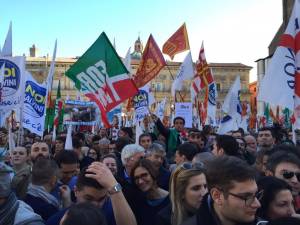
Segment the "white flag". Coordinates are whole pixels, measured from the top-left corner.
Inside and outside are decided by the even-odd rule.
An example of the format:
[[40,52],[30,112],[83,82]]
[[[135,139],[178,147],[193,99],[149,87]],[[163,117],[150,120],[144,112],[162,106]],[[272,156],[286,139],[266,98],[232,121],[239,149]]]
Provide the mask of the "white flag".
[[[216,105],[217,91],[215,81],[213,81],[208,87],[208,98],[207,115],[207,119],[209,119],[215,127],[216,123]],[[213,75],[212,76],[213,78]]]
[[54,49],[53,51],[52,60],[48,74],[46,81],[46,85],[47,89],[46,96],[47,96],[45,101],[45,105],[47,108],[48,102],[48,98],[49,94],[51,95],[52,86],[53,78],[55,71],[55,63],[57,47],[57,41],[56,39]]
[[241,113],[240,94],[241,87],[240,82],[240,78],[238,75],[235,80],[233,85],[231,87],[224,100],[224,102],[222,106],[222,111],[228,115],[229,115],[232,117],[241,119]]
[[238,130],[238,125],[237,121],[230,116],[229,115],[225,115],[227,116],[224,116],[221,122],[218,130],[218,134],[222,134],[220,135],[226,134],[226,133],[234,130]]
[[229,131],[238,129],[241,122],[241,112],[240,95],[240,91],[241,87],[240,82],[240,78],[238,75],[234,83],[231,87],[228,93],[225,98],[222,108],[222,110],[225,114],[220,124],[220,126],[218,132],[219,134],[223,134]]
[[162,121],[164,116],[166,103],[167,99],[166,100],[166,96],[157,106],[155,115]]
[[146,85],[140,88],[139,89],[139,90],[143,90],[147,93],[148,97],[148,105],[149,107],[156,102],[153,94],[151,90],[151,88],[150,83],[147,83]]
[[12,132],[11,127],[9,127],[9,136],[8,134],[9,138],[9,151],[11,155],[12,153],[12,152],[15,148],[16,146],[14,138],[14,134]]
[[22,104],[24,92],[25,69],[25,59],[22,55],[17,57],[0,57],[0,66],[1,67],[3,72],[3,65],[5,65],[5,75],[3,79],[3,84],[1,92],[0,110],[5,111],[9,111],[14,108],[20,108]]
[[0,86],[2,89],[4,80],[5,68],[5,63],[3,63],[0,70]]
[[46,85],[45,83],[41,84],[38,83],[32,76],[28,71],[26,71],[25,86],[24,92],[25,92],[24,100],[23,113],[23,127],[24,127],[30,130],[31,132],[36,134],[42,137],[45,127],[44,127],[46,111],[46,107],[45,105],[47,96],[46,93],[47,92]]
[[4,44],[1,52],[1,56],[6,57],[12,57],[12,22],[10,22],[9,28]]
[[[300,0],[295,0],[295,4],[287,27],[284,34],[282,35],[278,46],[274,54],[268,67],[265,75],[263,79],[259,88],[258,99],[259,101],[263,101],[272,105],[277,105],[288,108],[292,110],[294,109],[294,95],[297,90],[295,92],[295,77],[300,77],[299,70],[300,66],[299,43],[299,38],[296,38],[297,34],[299,34],[299,27],[300,23],[299,19],[300,13]],[[300,89],[298,92],[298,96],[300,96]],[[299,52],[294,52],[297,50]]]
[[72,139],[72,126],[70,123],[68,126],[66,141],[65,144],[65,150],[73,150]]
[[131,47],[130,47],[127,52],[124,60],[123,61],[124,64],[129,73],[130,78],[132,76],[131,61],[131,56],[130,51],[131,53]]
[[188,80],[193,78],[194,73],[193,64],[191,53],[190,51],[189,51],[179,69],[175,79],[172,85],[172,89],[171,90],[172,96],[175,96],[175,91],[178,90],[178,91],[182,90],[183,82],[184,80]]

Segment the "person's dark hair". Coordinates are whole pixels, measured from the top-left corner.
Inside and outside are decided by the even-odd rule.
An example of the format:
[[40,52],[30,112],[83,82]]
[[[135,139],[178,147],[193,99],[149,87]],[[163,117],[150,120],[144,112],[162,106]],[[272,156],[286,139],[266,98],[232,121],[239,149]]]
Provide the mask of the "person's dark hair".
[[180,156],[184,155],[188,161],[192,161],[194,156],[199,152],[197,147],[196,144],[189,142],[185,142],[187,143],[184,143],[180,145],[176,148],[176,150]]
[[261,208],[258,209],[257,214],[259,217],[264,219],[269,220],[269,219],[267,215],[271,202],[276,198],[277,193],[283,190],[287,190],[292,191],[291,187],[283,180],[280,179],[275,177],[267,176],[269,177],[264,177],[258,180],[257,183],[258,188],[258,192],[263,191],[262,197],[260,198]]
[[98,141],[102,138],[98,135],[96,135],[92,137],[92,141],[93,145],[95,142],[100,142]]
[[206,136],[210,135],[213,131],[212,127],[209,125],[205,125],[202,130],[202,133]]
[[3,133],[7,135],[8,134],[8,130],[4,127],[0,127],[0,133]]
[[44,185],[48,183],[51,179],[54,176],[58,176],[58,172],[59,170],[58,166],[55,161],[51,159],[40,158],[33,164],[32,171],[32,184],[37,185]]
[[104,159],[107,158],[111,158],[115,159],[116,163],[117,161],[117,157],[113,154],[107,154],[103,156],[102,156],[100,160],[102,163]]
[[218,135],[216,138],[216,144],[218,149],[221,148],[223,148],[225,154],[231,156],[239,156],[239,147],[238,143],[235,138],[229,135]]
[[270,131],[271,134],[273,138],[275,137],[273,129],[270,127],[263,127],[258,129],[258,135],[260,131]]
[[267,225],[300,225],[300,219],[293,217],[284,217],[286,218],[281,218],[273,220],[268,222]]
[[133,131],[131,127],[123,127],[119,130],[121,130],[126,133],[128,134],[129,138],[133,138]]
[[67,138],[63,136],[59,136],[55,139],[58,141],[65,143],[66,139]]
[[116,143],[116,150],[117,152],[121,152],[124,147],[129,144],[133,144],[131,139],[127,137],[120,137],[116,140],[115,145]]
[[144,133],[140,135],[139,138],[139,143],[140,143],[142,138],[144,137],[148,137],[152,140],[150,141],[153,141],[152,136],[152,135],[148,133]]
[[236,157],[228,156],[221,156],[211,160],[206,163],[207,173],[207,177],[208,189],[216,188],[220,189],[225,192],[228,192],[234,186],[234,182],[242,182],[250,180],[255,180],[256,172],[254,168],[249,166],[246,162]]
[[191,130],[190,128],[188,132],[190,136],[191,133],[200,133],[198,134],[202,137],[201,138],[204,142],[204,146],[206,146],[207,142],[207,137],[204,135],[205,134],[198,129],[196,128],[191,128]]
[[72,138],[72,142],[73,148],[76,148],[77,149],[82,147],[82,143],[81,143],[80,139],[76,138]]
[[73,151],[65,150],[62,151],[61,150],[55,158],[57,163],[60,168],[61,166],[61,164],[66,164],[70,165],[71,164],[75,164],[79,163],[78,155]]
[[99,208],[88,202],[83,202],[85,203],[80,203],[72,205],[68,211],[66,213],[65,219],[63,220],[62,225],[81,225],[85,224],[92,225],[107,225],[106,219],[105,217]]
[[83,144],[85,141],[85,134],[80,132],[74,134],[74,138],[80,139],[82,142]]
[[271,152],[273,153],[281,151],[284,151],[288,153],[289,152],[294,153],[300,160],[300,152],[299,148],[293,145],[279,144],[280,145],[276,145],[269,151],[273,151]]
[[182,120],[184,125],[185,125],[185,119],[182,117],[178,116],[173,119],[173,124],[175,124],[175,121],[178,120]]
[[239,129],[238,127],[238,132],[240,132],[243,138],[245,134],[245,133],[244,129],[240,127]]
[[83,188],[87,186],[87,187],[91,187],[97,189],[101,189],[105,188],[101,185],[94,179],[86,177],[85,174],[89,173],[87,171],[86,173],[86,168],[84,168],[79,174],[77,180],[76,186],[78,190],[82,190]]
[[154,181],[156,182],[159,174],[159,171],[155,169],[154,165],[153,164],[150,160],[146,159],[142,158],[144,159],[139,160],[134,166],[131,171],[131,173],[130,175],[133,180],[133,183],[135,183],[134,178],[134,174],[135,170],[139,167],[141,167],[147,170]]
[[274,173],[276,169],[279,164],[284,162],[287,163],[291,163],[297,165],[300,169],[300,160],[294,153],[290,152],[283,151],[279,151],[270,155],[270,156],[268,159],[266,167],[267,169],[268,170]]

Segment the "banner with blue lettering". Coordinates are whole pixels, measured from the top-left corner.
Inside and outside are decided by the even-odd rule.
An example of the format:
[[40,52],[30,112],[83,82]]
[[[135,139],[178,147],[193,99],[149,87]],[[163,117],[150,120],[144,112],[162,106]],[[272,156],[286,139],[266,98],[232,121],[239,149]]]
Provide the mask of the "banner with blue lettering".
[[149,98],[148,94],[145,90],[139,89],[139,90],[138,94],[133,97],[133,101],[135,110],[135,119],[134,117],[135,122],[141,121],[147,115],[149,115]]
[[[0,75],[1,79],[0,86],[0,110],[3,112],[9,111],[13,109],[17,109],[21,107],[23,94],[24,82],[25,61],[23,57],[0,57],[0,65],[1,71]],[[2,79],[4,75],[4,79]]]
[[46,88],[47,88],[45,83],[41,84],[40,84],[34,79],[30,73],[26,71],[25,88],[24,106],[23,111],[23,127],[24,127],[30,130],[31,132],[41,136],[43,135],[45,118],[45,112]]

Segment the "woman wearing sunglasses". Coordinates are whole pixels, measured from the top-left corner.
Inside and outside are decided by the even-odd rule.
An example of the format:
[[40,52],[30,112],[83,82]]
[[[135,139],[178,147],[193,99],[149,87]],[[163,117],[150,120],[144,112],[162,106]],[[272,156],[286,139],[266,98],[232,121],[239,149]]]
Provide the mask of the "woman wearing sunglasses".
[[142,159],[132,168],[131,173],[132,183],[136,186],[140,193],[136,192],[135,198],[134,205],[131,205],[133,211],[134,211],[137,221],[138,225],[152,225],[156,224],[155,217],[158,212],[169,204],[169,193],[161,188],[159,188],[157,183],[158,171],[154,166],[150,160]]
[[295,213],[294,202],[292,194],[292,190],[290,186],[284,181],[275,177],[265,177],[260,179],[257,183],[259,192],[263,193],[260,198],[261,208],[258,209],[257,214],[259,217],[267,221],[285,217],[299,217],[300,215]]
[[197,164],[193,166],[191,163],[183,163],[174,171],[171,177],[170,186],[170,194],[171,204],[158,213],[157,220],[159,221],[155,224],[174,225],[179,225],[188,218],[194,215],[196,211],[200,206],[202,201],[203,196],[207,193],[207,183],[205,174],[205,170],[203,169],[203,165]]

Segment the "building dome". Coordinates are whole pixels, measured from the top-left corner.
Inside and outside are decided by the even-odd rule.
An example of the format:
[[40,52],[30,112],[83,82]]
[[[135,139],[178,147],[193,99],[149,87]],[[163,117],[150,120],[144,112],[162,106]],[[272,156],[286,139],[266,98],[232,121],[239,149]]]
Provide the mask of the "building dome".
[[140,39],[140,37],[138,37],[138,38],[135,42],[134,47],[134,51],[135,52],[131,53],[131,58],[136,60],[140,60],[142,56],[143,49],[143,45]]

